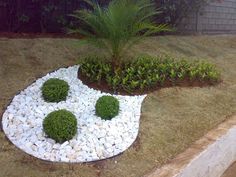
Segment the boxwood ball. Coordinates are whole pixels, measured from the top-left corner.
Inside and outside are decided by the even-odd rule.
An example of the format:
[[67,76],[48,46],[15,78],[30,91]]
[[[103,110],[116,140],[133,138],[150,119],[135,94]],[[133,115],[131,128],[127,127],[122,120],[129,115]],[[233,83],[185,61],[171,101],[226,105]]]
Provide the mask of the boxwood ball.
[[42,91],[42,95],[45,101],[50,102],[58,102],[66,100],[67,94],[68,96],[69,87],[68,83],[66,81],[55,78],[54,78],[47,80],[43,85],[41,89]]
[[109,120],[110,120],[117,115],[118,115],[119,111],[119,102],[116,97],[110,96],[104,96],[100,97],[97,101],[95,106],[96,108],[96,115],[102,118],[102,119]]
[[73,113],[70,112],[66,110],[62,109],[63,110],[54,111],[48,114],[43,121],[43,129],[47,136],[50,138],[54,139],[56,142],[61,143],[62,143],[69,140],[73,138],[77,132],[77,120]]

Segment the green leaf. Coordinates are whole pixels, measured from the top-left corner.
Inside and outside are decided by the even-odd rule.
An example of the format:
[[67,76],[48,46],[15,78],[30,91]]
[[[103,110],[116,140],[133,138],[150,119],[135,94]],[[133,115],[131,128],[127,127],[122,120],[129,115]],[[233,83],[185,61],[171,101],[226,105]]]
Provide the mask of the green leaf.
[[69,33],[78,33],[84,36],[84,40],[87,44],[92,45],[96,47],[105,49],[110,56],[110,60],[119,60],[120,62],[122,56],[134,45],[138,43],[142,40],[147,36],[158,32],[167,31],[171,31],[170,27],[164,24],[157,24],[151,19],[162,12],[160,10],[155,8],[154,3],[148,0],[130,1],[132,0],[113,0],[109,3],[107,7],[102,7],[97,3],[93,1],[89,0],[83,0],[92,7],[90,11],[85,9],[76,11],[72,14],[70,16],[76,19],[83,24],[76,29],[68,30]]

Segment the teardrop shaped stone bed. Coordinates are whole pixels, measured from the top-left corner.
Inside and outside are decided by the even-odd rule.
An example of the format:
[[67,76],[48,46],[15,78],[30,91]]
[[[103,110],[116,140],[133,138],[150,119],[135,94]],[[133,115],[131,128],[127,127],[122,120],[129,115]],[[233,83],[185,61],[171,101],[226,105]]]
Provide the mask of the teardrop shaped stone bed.
[[[106,121],[95,115],[95,105],[98,98],[104,95],[111,95],[90,88],[83,84],[77,77],[78,66],[73,66],[68,68],[62,68],[37,80],[31,85],[14,97],[12,101],[3,114],[2,121],[3,129],[6,135],[12,143],[25,152],[38,158],[45,160],[57,162],[86,162],[104,159],[112,157],[121,153],[130,147],[135,140],[138,134],[140,117],[141,105],[146,95],[134,96],[130,96],[112,95],[119,100],[120,104],[119,114],[112,119]],[[62,144],[56,143],[53,139],[47,138],[43,130],[42,122],[46,116],[51,112],[60,109],[65,109],[72,112],[76,116],[78,124],[77,129],[77,134],[69,141],[67,141]],[[44,101],[42,97],[41,88],[44,82],[51,78],[58,78],[64,80],[69,83],[70,89],[66,101],[62,101],[58,103],[49,103]]]

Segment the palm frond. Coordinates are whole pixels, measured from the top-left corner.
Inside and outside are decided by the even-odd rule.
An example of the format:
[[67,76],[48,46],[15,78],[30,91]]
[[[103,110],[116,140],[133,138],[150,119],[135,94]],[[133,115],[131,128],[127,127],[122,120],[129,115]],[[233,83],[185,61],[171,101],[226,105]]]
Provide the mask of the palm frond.
[[97,47],[106,49],[111,54],[112,58],[119,60],[123,52],[127,50],[135,44],[141,41],[144,37],[160,32],[166,31],[170,31],[170,29],[167,25],[163,24],[157,25],[153,19],[157,15],[161,13],[160,9],[157,9],[152,1],[148,0],[113,0],[109,3],[107,7],[102,7],[97,3],[90,0],[83,0],[92,7],[92,10],[86,10],[86,9],[75,11],[71,16],[79,20],[82,25],[79,26],[78,29],[71,32],[77,32],[83,35],[89,44],[93,45]]

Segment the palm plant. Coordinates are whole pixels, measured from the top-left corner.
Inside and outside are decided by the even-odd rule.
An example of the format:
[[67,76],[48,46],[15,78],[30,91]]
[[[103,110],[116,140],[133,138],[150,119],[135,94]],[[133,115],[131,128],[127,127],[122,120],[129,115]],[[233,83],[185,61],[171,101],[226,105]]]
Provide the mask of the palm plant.
[[170,30],[167,25],[156,25],[153,17],[161,13],[158,9],[155,8],[155,4],[149,0],[113,0],[109,3],[107,7],[102,7],[97,3],[90,0],[83,0],[92,7],[89,9],[84,9],[76,11],[71,15],[79,20],[81,25],[78,29],[69,31],[75,34],[75,32],[79,33],[85,37],[84,41],[87,43],[97,47],[105,49],[110,55],[111,61],[114,67],[119,67],[121,62],[122,55],[131,47],[136,44],[145,37],[161,31],[166,31]]

